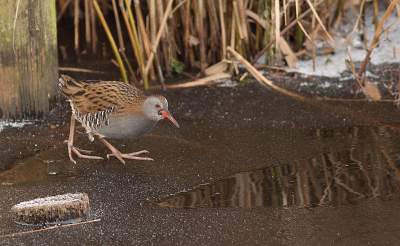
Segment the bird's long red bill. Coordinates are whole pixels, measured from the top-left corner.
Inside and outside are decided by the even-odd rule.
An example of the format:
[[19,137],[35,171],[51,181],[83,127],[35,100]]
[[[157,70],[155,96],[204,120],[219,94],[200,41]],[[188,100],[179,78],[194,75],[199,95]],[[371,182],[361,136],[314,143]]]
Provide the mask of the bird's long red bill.
[[162,115],[167,118],[174,124],[179,128],[179,124],[177,122],[170,113],[170,112],[166,110],[162,110],[164,111],[161,111]]

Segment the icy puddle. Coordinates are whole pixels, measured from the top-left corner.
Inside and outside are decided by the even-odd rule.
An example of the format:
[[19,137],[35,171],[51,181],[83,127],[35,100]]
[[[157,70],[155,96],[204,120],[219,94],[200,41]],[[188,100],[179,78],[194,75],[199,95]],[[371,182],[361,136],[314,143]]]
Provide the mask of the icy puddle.
[[291,205],[302,206],[311,206],[327,204],[343,204],[354,203],[362,199],[398,199],[400,191],[400,174],[398,169],[400,165],[400,145],[399,130],[385,126],[377,127],[363,126],[365,127],[351,127],[338,130],[318,130],[310,132],[324,148],[318,155],[306,159],[294,160],[288,164],[267,167],[249,172],[242,172],[208,185],[203,185],[186,192],[167,197],[157,204],[162,207],[171,208],[219,208],[234,207],[287,206]]

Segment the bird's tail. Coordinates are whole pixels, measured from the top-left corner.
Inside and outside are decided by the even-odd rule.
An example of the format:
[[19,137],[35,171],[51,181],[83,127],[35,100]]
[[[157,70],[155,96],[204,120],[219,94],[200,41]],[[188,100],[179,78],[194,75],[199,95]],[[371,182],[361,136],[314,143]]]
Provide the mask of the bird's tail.
[[66,75],[61,75],[60,79],[59,80],[59,93],[65,97],[69,99],[73,99],[71,97],[76,91],[81,89],[83,85],[79,82],[72,78]]

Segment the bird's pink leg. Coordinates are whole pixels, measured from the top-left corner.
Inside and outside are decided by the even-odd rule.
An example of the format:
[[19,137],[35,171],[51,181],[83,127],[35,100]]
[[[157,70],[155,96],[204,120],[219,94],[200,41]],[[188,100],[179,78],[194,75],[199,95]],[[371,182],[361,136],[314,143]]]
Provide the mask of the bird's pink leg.
[[112,152],[114,154],[107,154],[107,158],[111,157],[109,156],[114,156],[118,158],[124,165],[125,163],[125,162],[122,158],[132,159],[141,160],[152,160],[154,159],[143,157],[137,157],[136,155],[143,153],[148,153],[148,151],[146,150],[142,150],[142,151],[125,154],[123,154],[119,151],[107,141],[103,138],[99,138]]
[[72,114],[71,118],[71,122],[70,129],[69,139],[64,141],[64,143],[67,142],[68,144],[68,149],[69,157],[72,162],[76,164],[76,161],[72,158],[72,154],[71,149],[78,157],[82,158],[93,159],[103,159],[102,157],[96,156],[90,156],[79,153],[81,152],[88,153],[92,153],[93,151],[84,150],[77,148],[73,146],[74,131],[75,125],[75,118],[73,114]]

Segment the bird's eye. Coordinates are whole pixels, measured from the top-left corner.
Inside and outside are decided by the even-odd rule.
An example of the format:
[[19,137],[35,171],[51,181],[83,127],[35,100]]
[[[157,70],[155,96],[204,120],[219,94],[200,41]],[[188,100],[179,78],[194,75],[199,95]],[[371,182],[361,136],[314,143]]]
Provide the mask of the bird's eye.
[[158,104],[155,105],[156,108],[160,108],[160,105]]

